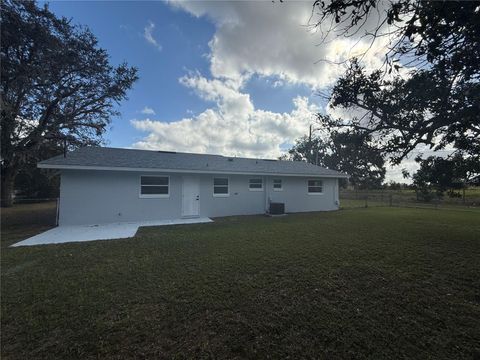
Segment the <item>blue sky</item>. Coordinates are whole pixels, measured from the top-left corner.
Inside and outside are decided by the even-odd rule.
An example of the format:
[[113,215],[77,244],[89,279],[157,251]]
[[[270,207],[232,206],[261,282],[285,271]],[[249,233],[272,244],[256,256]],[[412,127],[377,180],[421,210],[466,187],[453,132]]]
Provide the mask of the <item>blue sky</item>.
[[[50,9],[57,14],[71,19],[73,23],[88,26],[97,37],[101,47],[106,49],[110,55],[112,63],[118,64],[124,61],[138,68],[140,79],[129,93],[129,99],[120,106],[121,117],[113,120],[112,129],[106,134],[111,146],[125,147],[129,146],[141,135],[131,126],[129,119],[142,117],[140,111],[146,107],[153,109],[158,117],[165,121],[171,121],[188,115],[187,111],[199,112],[205,108],[205,102],[179,83],[178,79],[189,69],[197,70],[204,72],[208,72],[208,61],[204,55],[208,53],[208,43],[214,32],[214,26],[206,20],[196,19],[187,13],[173,9],[163,2],[149,2],[79,1],[65,2],[50,2]],[[153,46],[144,39],[144,29],[151,21],[155,26],[153,34],[161,46],[161,50]]]
[[[87,25],[98,38],[100,46],[108,51],[114,64],[125,61],[139,69],[140,79],[129,93],[129,99],[120,106],[121,118],[113,119],[112,128],[105,134],[110,146],[121,147],[129,147],[144,135],[130,124],[130,120],[151,117],[163,122],[170,122],[200,113],[211,106],[211,102],[198,97],[194,91],[180,84],[179,79],[190,72],[198,72],[210,77],[209,44],[215,33],[215,25],[207,16],[197,17],[165,2],[95,1],[56,1],[49,3],[51,10],[58,15],[68,17],[74,24]],[[308,96],[313,94],[308,86],[296,85],[273,86],[274,77],[252,76],[245,85],[245,91],[249,93],[255,107],[276,112],[290,112],[293,107],[292,98],[297,95]],[[158,47],[146,40],[145,31],[153,23],[153,28],[151,34],[157,43]],[[147,107],[152,109],[156,114],[142,114],[141,110]]]

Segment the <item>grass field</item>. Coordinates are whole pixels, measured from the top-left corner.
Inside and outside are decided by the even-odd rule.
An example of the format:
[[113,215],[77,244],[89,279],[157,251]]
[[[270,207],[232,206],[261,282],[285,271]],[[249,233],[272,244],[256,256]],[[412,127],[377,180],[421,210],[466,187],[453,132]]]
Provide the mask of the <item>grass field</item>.
[[[175,358],[364,358],[472,359],[480,356],[480,225],[479,212],[393,208],[377,208],[342,210],[337,212],[291,215],[279,218],[255,217],[238,217],[218,219],[215,223],[157,228],[145,228],[133,239],[12,248],[7,245],[48,226],[41,221],[51,209],[44,205],[36,209],[28,208],[2,211],[1,321],[2,329],[2,359]],[[33,213],[39,213],[36,225],[21,227],[21,216],[31,217]]]
[[56,202],[44,202],[42,203],[37,203],[17,205],[11,208],[0,208],[1,216],[1,233],[2,237],[1,242],[2,248],[51,228],[56,224]]

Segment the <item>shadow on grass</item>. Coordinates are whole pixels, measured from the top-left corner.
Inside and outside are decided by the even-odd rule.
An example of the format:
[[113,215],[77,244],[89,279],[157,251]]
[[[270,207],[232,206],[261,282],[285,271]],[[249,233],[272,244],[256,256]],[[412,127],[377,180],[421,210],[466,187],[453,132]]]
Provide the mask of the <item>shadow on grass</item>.
[[[336,212],[295,214],[277,218],[259,216],[221,218],[212,223],[140,229],[134,239],[18,248],[2,248],[2,357],[7,358],[248,358],[433,358],[438,359],[471,358],[478,347],[480,308],[479,221],[476,213],[390,208],[369,208]],[[12,238],[19,235],[7,230],[6,236]]]

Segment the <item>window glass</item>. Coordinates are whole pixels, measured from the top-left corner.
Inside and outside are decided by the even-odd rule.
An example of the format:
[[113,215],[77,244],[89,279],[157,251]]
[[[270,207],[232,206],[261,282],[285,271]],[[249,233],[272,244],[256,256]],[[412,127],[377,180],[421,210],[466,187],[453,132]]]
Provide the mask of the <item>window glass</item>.
[[263,189],[263,180],[260,178],[254,178],[249,180],[249,189],[259,190]]
[[141,176],[141,185],[140,194],[143,195],[153,196],[155,195],[164,196],[169,195],[169,177],[157,176]]
[[168,194],[168,186],[142,186],[142,194],[154,195],[155,194],[163,195]]
[[308,180],[308,193],[322,193],[323,191],[323,184],[322,180]]
[[282,180],[280,179],[274,179],[273,182],[273,188],[277,190],[283,189],[282,188]]
[[142,176],[141,179],[141,185],[168,185],[169,180],[168,177],[152,176]]
[[229,195],[228,178],[214,178],[214,186],[213,191],[214,195]]
[[217,186],[222,186],[220,185],[228,186],[228,178],[214,178],[214,185]]

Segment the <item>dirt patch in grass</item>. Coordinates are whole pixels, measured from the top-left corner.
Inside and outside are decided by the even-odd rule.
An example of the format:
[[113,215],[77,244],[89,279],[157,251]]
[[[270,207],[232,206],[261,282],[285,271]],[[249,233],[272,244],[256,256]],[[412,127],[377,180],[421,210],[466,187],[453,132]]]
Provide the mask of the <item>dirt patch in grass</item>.
[[479,350],[480,326],[480,262],[480,226],[477,213],[393,208],[369,208],[326,213],[298,214],[279,218],[255,217],[238,217],[219,219],[214,223],[141,229],[134,239],[20,248],[2,248],[2,358],[288,358],[402,358],[469,359]]

